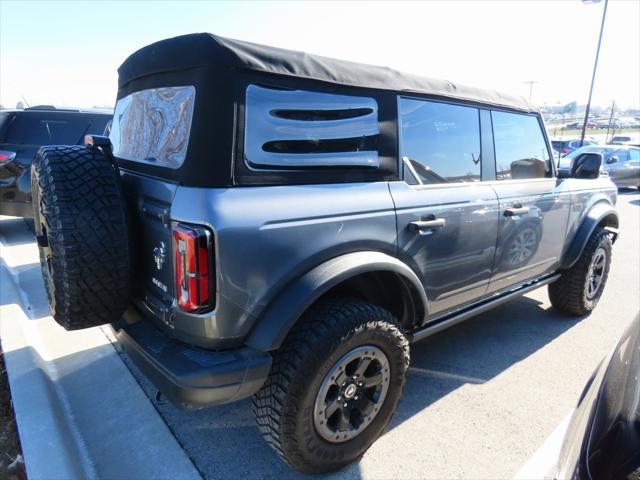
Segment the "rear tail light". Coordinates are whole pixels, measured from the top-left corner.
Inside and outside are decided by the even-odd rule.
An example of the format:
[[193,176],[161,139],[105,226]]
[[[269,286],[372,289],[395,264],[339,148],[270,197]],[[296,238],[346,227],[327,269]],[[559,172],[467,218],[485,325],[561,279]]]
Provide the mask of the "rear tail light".
[[0,165],[3,165],[9,163],[15,159],[16,155],[16,153],[11,151],[0,150]]
[[183,310],[189,312],[198,312],[214,308],[214,275],[212,265],[213,254],[212,249],[212,234],[205,228],[176,224],[173,229],[173,242],[174,268],[177,304]]
[[569,153],[569,150],[567,148],[563,148],[561,151],[561,153],[563,156]]

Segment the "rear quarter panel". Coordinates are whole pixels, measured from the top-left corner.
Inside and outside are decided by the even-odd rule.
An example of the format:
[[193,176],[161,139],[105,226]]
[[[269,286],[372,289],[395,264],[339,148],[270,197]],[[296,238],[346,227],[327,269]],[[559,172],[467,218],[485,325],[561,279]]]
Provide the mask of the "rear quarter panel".
[[342,254],[359,251],[380,251],[395,256],[397,252],[396,223],[395,213],[387,182],[348,184],[246,187],[210,189],[179,187],[174,198],[171,215],[174,220],[207,225],[214,231],[216,254],[218,304],[222,301],[229,301],[242,309],[241,318],[226,319],[218,318],[218,322],[235,322],[233,326],[228,324],[222,329],[228,332],[234,330],[237,336],[246,334],[261,311],[288,283],[325,261]]

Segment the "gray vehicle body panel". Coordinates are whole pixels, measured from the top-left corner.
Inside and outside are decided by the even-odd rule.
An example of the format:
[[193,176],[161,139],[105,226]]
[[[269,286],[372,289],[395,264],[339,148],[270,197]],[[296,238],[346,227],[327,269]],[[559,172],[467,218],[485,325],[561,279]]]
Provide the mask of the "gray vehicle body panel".
[[[188,144],[183,165],[172,170],[146,154],[126,159],[113,157],[121,171],[134,241],[136,271],[134,299],[124,318],[131,352],[143,352],[138,359],[152,376],[184,403],[199,406],[235,400],[259,389],[272,355],[307,309],[325,294],[351,295],[387,308],[414,341],[554,280],[579,257],[597,225],[617,228],[616,188],[607,176],[592,180],[557,178],[543,119],[528,102],[471,90],[455,93],[449,82],[404,89],[405,83],[388,83],[389,71],[338,62],[199,35],[160,42],[131,56],[121,69],[118,99],[124,113],[129,98],[137,92],[174,85],[193,85],[197,94],[189,124]],[[177,307],[175,260],[179,263],[183,308],[186,278],[197,278],[198,288],[209,288],[204,301],[185,306],[201,313],[188,313]],[[206,257],[198,253],[175,255],[175,241],[186,229],[205,239]],[[150,318],[170,341],[159,341],[153,328],[135,328],[141,316]],[[430,105],[423,119],[412,116],[421,100]],[[197,375],[183,358],[203,360]],[[207,263],[187,272],[186,263],[206,258]],[[158,355],[159,343],[165,343],[172,355]],[[254,61],[268,52],[268,68]],[[474,144],[455,150],[469,135]],[[433,128],[410,133],[427,121]],[[422,180],[414,169],[416,164],[425,168]],[[501,153],[501,172],[497,172],[496,151]],[[521,150],[512,150],[512,139],[520,141]],[[495,148],[500,134],[509,141]],[[404,147],[413,143],[415,158]],[[166,112],[176,107],[167,99]],[[441,133],[449,139],[439,144]],[[169,368],[175,375],[160,374]],[[209,274],[215,274],[215,290]]]
[[[142,295],[135,303],[166,332],[177,339],[207,348],[228,348],[244,344],[266,352],[277,348],[300,315],[321,295],[349,278],[367,272],[393,272],[412,298],[421,316],[415,320],[416,328],[475,304],[497,292],[508,290],[549,274],[575,262],[594,228],[607,216],[617,219],[614,207],[616,188],[606,176],[596,180],[550,179],[524,181],[483,182],[475,185],[411,186],[402,181],[347,184],[253,187],[208,189],[183,187],[160,180],[124,173],[125,191],[134,192],[132,198],[146,198],[133,207],[146,223],[142,252],[151,252],[154,242],[166,241],[170,231],[155,222],[155,235],[148,225],[149,215],[142,215],[143,204],[165,205],[170,211],[170,221],[205,225],[215,233],[216,307],[212,313],[189,314],[167,305],[171,292],[163,298],[173,323],[170,327]],[[527,225],[539,229],[540,239],[534,255],[525,263],[514,267],[503,260],[510,239]],[[422,235],[408,228],[409,223],[429,215],[445,218],[445,228]],[[528,215],[504,217],[504,210],[515,203],[531,206]],[[141,272],[153,272],[151,254],[142,263]],[[160,273],[162,282],[171,283],[171,264],[167,263],[168,272]]]
[[[565,183],[554,178],[545,178],[532,180],[511,180],[491,183],[500,200],[500,221],[497,251],[488,293],[498,291],[515,284],[519,284],[554,271],[560,263],[570,207],[570,197]],[[533,254],[525,259],[513,258],[512,249],[515,242],[528,231],[534,234]],[[518,206],[528,208],[529,212],[523,215],[507,216],[505,210]]]
[[[429,301],[428,312],[432,315],[475,300],[485,294],[490,278],[495,252],[498,227],[498,200],[494,190],[489,185],[473,184],[410,186],[401,181],[390,183],[390,190],[397,208],[399,253],[399,258],[417,272],[426,292]],[[407,228],[411,222],[431,217],[444,219],[445,225],[441,228],[417,233]]]
[[[208,189],[181,187],[177,189],[171,211],[172,220],[206,225],[214,232],[217,273],[217,311],[210,316],[211,328],[219,339],[242,339],[248,334],[267,305],[289,285],[324,262],[352,252],[380,252],[392,257],[396,255],[396,221],[394,207],[386,182],[354,184],[283,186]],[[231,309],[238,313],[232,318],[221,315],[220,309]]]

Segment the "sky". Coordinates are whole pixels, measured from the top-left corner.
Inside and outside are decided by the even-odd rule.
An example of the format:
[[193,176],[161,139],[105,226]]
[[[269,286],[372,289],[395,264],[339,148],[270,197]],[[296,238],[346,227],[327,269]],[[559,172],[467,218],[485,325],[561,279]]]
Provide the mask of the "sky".
[[[14,108],[17,102],[82,107],[113,106],[117,88],[117,68],[133,51],[155,41],[185,33],[204,32],[365,63],[389,66],[399,70],[529,96],[529,81],[535,81],[531,100],[540,104],[586,103],[604,3],[586,3],[580,0],[413,1],[375,2],[211,1],[32,1],[0,0],[0,105]],[[640,108],[640,0],[610,0],[592,103],[604,106],[614,101],[622,108]]]

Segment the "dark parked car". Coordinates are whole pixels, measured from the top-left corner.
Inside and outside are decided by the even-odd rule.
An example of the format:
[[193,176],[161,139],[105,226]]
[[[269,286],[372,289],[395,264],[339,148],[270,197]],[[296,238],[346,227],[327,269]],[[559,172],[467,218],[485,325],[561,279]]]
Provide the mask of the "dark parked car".
[[554,478],[565,479],[586,480],[607,479],[640,480],[640,313],[629,326],[607,358],[602,361],[587,383],[570,422],[562,447]]
[[18,110],[0,110],[0,214],[25,217],[32,217],[30,167],[35,154],[42,145],[61,144],[82,144],[85,133],[103,134],[112,117],[112,113],[103,111],[60,109],[50,106],[41,106]]
[[560,156],[565,156],[575,150],[583,146],[591,145],[595,145],[598,143],[594,140],[585,138],[583,142],[579,139],[565,140],[551,140],[552,147],[555,151],[559,152]]
[[124,351],[170,400],[181,407],[195,409],[253,396],[253,408],[262,436],[285,461],[302,472],[331,472],[359,458],[385,429],[403,392],[410,356],[410,344],[539,287],[547,286],[554,307],[571,315],[587,315],[596,307],[605,286],[618,225],[615,185],[600,174],[602,155],[589,152],[575,159],[571,170],[559,177],[539,110],[526,99],[368,66],[198,33],[162,41],[135,52],[119,67],[119,89],[110,138],[89,135],[84,146],[52,146],[40,150],[32,171],[37,238],[45,284],[54,318],[68,330],[112,323]]
[[584,153],[599,153],[603,155],[603,169],[618,187],[640,187],[640,148],[633,146],[611,145],[605,146],[586,146],[576,150],[560,160],[560,168],[569,168],[570,162],[579,156]]

